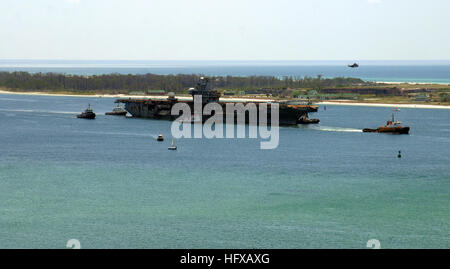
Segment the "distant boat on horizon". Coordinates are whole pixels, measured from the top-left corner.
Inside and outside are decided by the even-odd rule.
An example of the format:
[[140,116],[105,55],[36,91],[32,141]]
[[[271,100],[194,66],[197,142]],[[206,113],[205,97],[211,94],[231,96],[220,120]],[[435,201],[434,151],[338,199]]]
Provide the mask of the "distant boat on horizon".
[[359,66],[360,65],[356,63],[352,63],[354,64],[348,65],[348,67],[353,68],[358,68]]

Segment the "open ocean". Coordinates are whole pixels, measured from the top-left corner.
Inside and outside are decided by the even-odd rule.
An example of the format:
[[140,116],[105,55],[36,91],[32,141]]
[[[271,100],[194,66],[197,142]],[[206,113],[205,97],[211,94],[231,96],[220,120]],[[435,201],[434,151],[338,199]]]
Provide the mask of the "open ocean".
[[239,76],[264,75],[281,77],[286,76],[308,76],[315,77],[319,74],[326,78],[339,77],[356,77],[367,81],[388,82],[409,82],[450,84],[450,61],[358,61],[361,67],[352,69],[346,66],[354,61],[95,61],[39,60],[0,60],[0,71],[6,71],[11,72],[16,71],[39,72],[51,72],[82,75],[98,75],[110,73],[131,74],[143,74],[147,73],[162,74],[186,74],[219,75],[224,76],[228,75]]
[[[260,150],[260,139],[178,139],[178,151],[169,151],[171,122],[108,116],[103,115],[114,107],[114,98],[64,97],[0,94],[0,248],[65,248],[68,239],[79,239],[83,248],[365,248],[369,239],[379,239],[382,248],[450,248],[450,109],[414,109],[402,108],[397,117],[411,128],[411,135],[394,135],[362,133],[361,128],[380,126],[391,116],[392,108],[374,107],[328,106],[310,116],[322,119],[319,125],[280,128],[280,146],[274,150]],[[344,67],[320,68],[320,74],[340,69],[341,74],[365,74],[385,80],[403,79],[414,76],[409,73],[400,76],[384,71],[374,72],[383,68],[374,66],[351,70]],[[420,66],[420,78],[441,81],[450,81],[443,74],[448,71],[448,66]],[[77,119],[75,115],[85,109],[90,102],[98,116],[93,121]],[[86,73],[105,72],[97,69],[72,69],[68,73]],[[263,67],[251,71],[237,70],[236,74],[265,72]],[[165,143],[156,142],[155,138],[160,132],[166,137]],[[138,72],[162,70],[147,67]],[[403,158],[397,158],[398,149],[402,151]],[[210,72],[229,72],[223,69]]]

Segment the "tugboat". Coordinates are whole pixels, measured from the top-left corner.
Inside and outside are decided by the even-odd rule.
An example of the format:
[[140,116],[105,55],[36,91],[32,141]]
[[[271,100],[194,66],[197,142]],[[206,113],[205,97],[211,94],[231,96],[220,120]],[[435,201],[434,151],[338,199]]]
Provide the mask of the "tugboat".
[[161,141],[159,142],[164,141],[164,139],[162,135],[163,134],[159,134],[157,138],[157,141]]
[[410,127],[407,126],[403,127],[399,121],[395,121],[394,116],[394,114],[392,114],[392,120],[387,122],[385,126],[378,127],[377,129],[373,129],[367,128],[363,129],[363,132],[368,132],[383,133],[402,134],[409,134]]
[[83,112],[81,114],[77,115],[77,118],[90,119],[95,119],[96,115],[93,111],[90,105],[91,104],[89,104],[87,109]]
[[318,119],[310,119],[307,114],[305,114],[301,116],[298,120],[298,124],[317,124],[321,121]]
[[120,104],[118,104],[117,107],[114,108],[112,112],[106,112],[105,115],[124,116],[127,114],[127,111],[120,106]]

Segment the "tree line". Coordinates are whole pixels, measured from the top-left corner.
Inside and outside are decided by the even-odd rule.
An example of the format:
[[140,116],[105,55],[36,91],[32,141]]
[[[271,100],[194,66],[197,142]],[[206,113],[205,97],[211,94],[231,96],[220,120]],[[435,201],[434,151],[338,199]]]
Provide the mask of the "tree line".
[[[128,93],[134,91],[162,90],[166,92],[173,92],[180,93],[185,92],[189,87],[194,87],[202,75],[194,74],[161,75],[153,74],[110,74],[83,76],[84,75],[71,75],[59,73],[39,73],[17,72],[0,72],[0,87],[14,90],[33,91],[63,91],[86,92],[97,92]],[[283,90],[297,88],[319,89],[323,87],[340,87],[365,84],[363,80],[356,78],[346,78],[342,77],[332,78],[323,78],[320,75],[316,77],[299,77],[289,76],[285,77],[265,76],[208,76],[213,88],[231,90],[251,90],[266,89]]]

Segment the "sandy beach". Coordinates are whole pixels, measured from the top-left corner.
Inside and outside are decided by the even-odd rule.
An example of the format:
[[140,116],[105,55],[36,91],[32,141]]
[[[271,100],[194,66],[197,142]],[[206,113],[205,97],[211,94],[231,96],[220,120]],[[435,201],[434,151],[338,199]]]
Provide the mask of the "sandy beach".
[[51,96],[59,96],[78,97],[120,97],[123,95],[85,95],[65,94],[48,93],[36,92],[14,92],[10,91],[0,90],[0,94],[4,94],[23,95],[32,95]]
[[[162,99],[166,99],[169,97],[166,95],[136,95],[114,94],[103,94],[87,95],[65,94],[53,93],[31,92],[12,92],[8,91],[0,90],[0,94],[28,95],[53,96],[77,97],[81,97],[114,98],[145,98]],[[271,102],[275,100],[271,99],[250,98],[219,98],[224,101],[239,102],[247,102],[251,101],[258,102]],[[175,96],[180,100],[192,100],[192,97],[186,96]]]
[[407,82],[409,81],[401,82],[383,81],[377,81],[374,83],[379,84],[386,84],[399,85],[403,84],[414,85],[428,85],[432,84],[437,85],[450,85],[449,83],[437,82]]
[[[356,106],[362,106],[385,107],[410,108],[433,109],[450,109],[450,106],[442,105],[413,104],[397,104],[375,103],[367,103],[348,101],[343,100],[335,101],[329,100],[331,101],[319,102],[314,104],[321,105],[333,105]],[[147,98],[164,99],[168,96],[143,96],[135,95],[115,94],[117,95],[109,94],[83,95],[67,94],[48,93],[34,92],[12,92],[8,91],[0,90],[0,94],[30,95],[53,96],[80,97],[86,97],[109,98]],[[271,99],[245,98],[220,98],[221,101],[240,102],[248,102],[252,101],[261,102],[271,102],[275,100]],[[189,100],[193,98],[186,96],[175,96],[180,100]]]
[[441,105],[437,105],[415,104],[397,104],[375,103],[360,103],[356,102],[340,101],[328,101],[324,102],[320,102],[316,104],[323,105],[334,105],[355,106],[364,106],[381,107],[385,107],[406,108],[413,108],[432,109],[450,109],[450,106]]

